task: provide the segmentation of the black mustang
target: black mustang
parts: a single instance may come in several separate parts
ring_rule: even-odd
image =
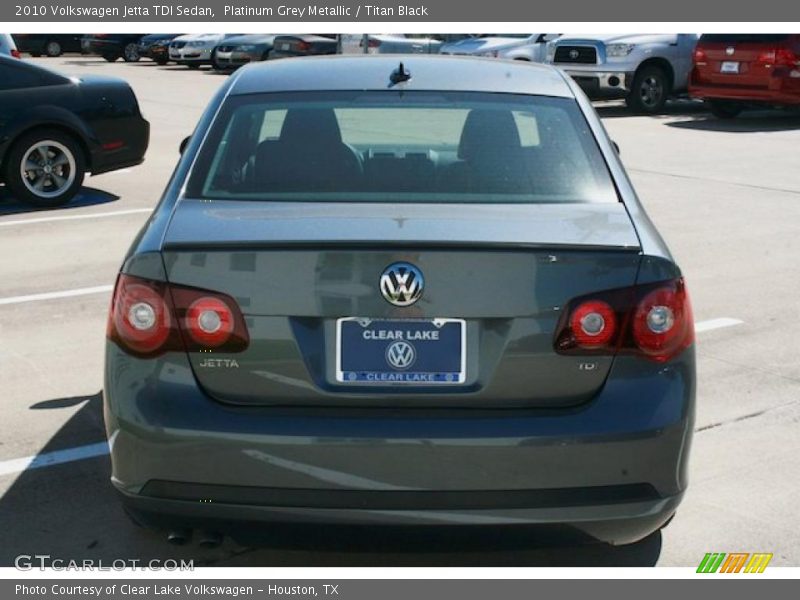
[[[14,198],[39,207],[57,206],[68,202],[80,189],[86,172],[97,174],[139,164],[143,161],[149,138],[149,124],[141,115],[136,97],[128,84],[120,79],[96,76],[70,78],[16,59],[0,57],[0,182],[5,183]]]

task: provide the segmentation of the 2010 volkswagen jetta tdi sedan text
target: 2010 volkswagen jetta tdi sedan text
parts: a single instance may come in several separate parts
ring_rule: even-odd
[[[594,110],[572,80],[551,67],[470,58],[373,56],[294,59],[244,67],[215,96],[195,130],[162,199],[124,261],[114,294],[109,321],[105,383],[105,419],[112,453],[113,481],[132,517],[145,525],[172,530],[179,540],[195,529],[225,534],[259,523],[309,523],[424,525],[492,525],[557,524],[595,539],[622,545],[643,538],[670,520],[684,493],[694,410],[695,374],[692,313],[680,270],[644,211]]]

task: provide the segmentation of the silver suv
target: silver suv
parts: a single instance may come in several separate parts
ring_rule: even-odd
[[[549,44],[546,62],[562,68],[571,76],[592,99],[624,98],[629,108],[641,113],[656,113],[662,110],[670,95],[685,92],[688,84],[688,77],[692,67],[692,55],[699,36],[695,34],[607,34],[603,35],[574,36],[566,35]]]

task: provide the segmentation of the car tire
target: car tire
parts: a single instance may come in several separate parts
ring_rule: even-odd
[[[168,64],[168,59],[164,58],[158,58],[154,61],[160,66],[164,66]]]
[[[138,47],[136,43],[131,42],[125,45],[123,49],[123,57],[124,61],[129,63],[138,62],[141,57],[138,51]]]
[[[22,202],[38,208],[50,208],[66,204],[77,194],[83,182],[86,168],[86,160],[82,146],[75,138],[59,130],[42,128],[26,133],[14,142],[7,156],[5,167],[4,179],[13,197]]]
[[[657,114],[663,110],[671,90],[670,79],[666,71],[657,65],[646,65],[638,70],[634,76],[630,91],[625,100],[628,107],[637,113],[650,114]]]
[[[742,110],[742,106],[734,102],[722,101],[709,101],[708,104],[709,109],[712,115],[720,119],[732,119],[738,116]]]
[[[119,56],[120,55],[112,54],[104,54],[103,53],[102,58],[108,62],[114,62],[118,60]]]
[[[44,48],[45,54],[49,57],[54,58],[62,55],[63,51],[60,43],[54,40],[51,40],[46,43]]]

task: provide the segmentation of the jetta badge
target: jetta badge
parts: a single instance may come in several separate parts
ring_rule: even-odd
[[[412,264],[405,262],[397,262],[388,266],[383,272],[380,279],[380,289],[384,298],[393,305],[404,307],[412,305],[422,296],[424,285],[424,278],[421,271]]]
[[[731,56],[735,53],[735,48],[733,47],[727,47],[726,50],[726,55]]]

